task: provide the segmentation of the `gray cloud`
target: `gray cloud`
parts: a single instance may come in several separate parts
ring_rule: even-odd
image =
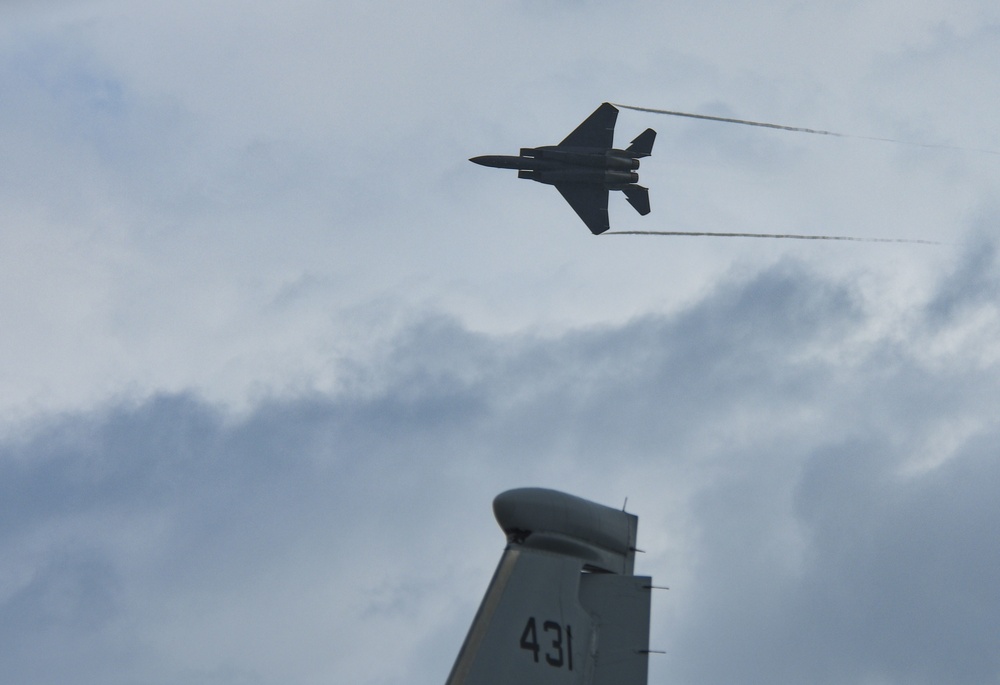
[[[973,238],[965,248],[962,258],[962,263],[940,287],[934,299],[929,306],[929,320],[936,325],[949,321],[978,306],[995,304],[1000,298],[1000,283],[997,279],[997,251],[996,244],[991,236],[994,226],[988,225],[981,228],[981,233]]]
[[[990,536],[1000,517],[989,488],[995,477],[997,371],[970,349],[955,349],[933,363],[908,351],[990,312],[994,304],[976,296],[962,312],[941,323],[934,299],[909,323],[917,344],[900,349],[891,336],[856,339],[872,324],[868,301],[852,286],[816,277],[792,261],[731,281],[681,312],[546,337],[475,334],[446,316],[417,319],[372,364],[357,364],[343,392],[264,402],[244,418],[232,417],[191,395],[163,395],[137,404],[51,418],[0,449],[0,553],[10,561],[0,578],[0,633],[9,647],[0,676],[23,684],[70,677],[76,682],[277,682],[282,681],[441,682],[503,542],[489,514],[489,499],[504,488],[531,483],[559,487],[612,504],[629,495],[648,553],[643,569],[674,588],[654,606],[654,639],[669,655],[653,661],[652,682],[719,683],[742,679],[780,683],[986,682],[1000,672],[991,644],[1000,608],[991,575],[999,556]]]
[[[877,250],[808,252],[809,247],[684,240],[661,244],[593,241],[552,191],[470,167],[468,156],[558,141],[603,99],[785,122],[827,129],[997,147],[988,139],[997,92],[988,70],[995,7],[982,1],[961,9],[932,3],[904,20],[879,6],[832,9],[778,3],[765,10],[746,4],[720,12],[710,7],[634,2],[629,9],[573,4],[419,2],[404,9],[382,2],[357,7],[304,0],[280,12],[269,6],[104,0],[20,7],[0,32],[0,144],[3,154],[0,221],[0,316],[17,335],[4,336],[0,366],[8,392],[0,400],[0,419],[89,406],[119,395],[194,390],[210,399],[247,407],[259,395],[302,387],[335,388],[330,356],[351,345],[352,313],[390,301],[401,311],[444,311],[472,329],[496,333],[534,329],[556,331],[673,311],[709,288],[733,266],[755,270],[788,254],[809,258],[821,273],[867,267],[907,284],[939,269],[941,252],[908,253],[899,260]],[[621,112],[619,143],[650,125],[659,130],[658,153],[642,167],[653,193],[654,213],[641,221],[624,202],[611,203],[616,228],[808,233],[957,240],[969,211],[991,198],[995,168],[974,157],[820,141]],[[509,50],[510,35],[518,35],[532,50]],[[629,36],[610,47],[593,35]]]
[[[0,284],[0,681],[99,683],[442,682],[501,549],[488,502],[501,489],[529,484],[560,488],[640,513],[644,570],[674,589],[656,597],[652,682],[981,682],[995,680],[995,547],[987,543],[998,514],[989,497],[998,410],[994,159],[647,118],[623,110],[618,141],[654,125],[658,153],[642,165],[655,213],[640,221],[623,202],[609,208],[617,227],[912,237],[960,244],[971,220],[980,235],[958,259],[945,247],[591,238],[552,191],[471,167],[468,156],[557,141],[603,100],[995,149],[997,3],[925,3],[902,16],[885,5],[711,4],[438,2],[345,4],[303,0],[286,5],[98,0],[0,5]]]

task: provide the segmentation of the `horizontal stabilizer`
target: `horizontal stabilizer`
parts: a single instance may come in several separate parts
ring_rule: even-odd
[[[633,184],[624,187],[623,189],[628,201],[636,210],[639,214],[645,216],[651,212],[649,198],[648,189],[642,186]]]
[[[655,140],[656,132],[652,129],[647,129],[634,139],[627,150],[633,157],[638,158],[650,156],[652,151],[653,144]]]

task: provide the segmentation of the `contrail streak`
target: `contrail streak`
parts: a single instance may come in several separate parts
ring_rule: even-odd
[[[634,106],[616,103],[612,103],[617,107],[636,111],[696,119],[736,124],[828,136],[892,143],[927,148],[944,149],[1000,155],[1000,151],[982,148],[975,148],[943,144],[926,143],[880,137],[856,135],[831,131],[784,125],[700,114]]]
[[[933,245],[941,245],[942,243],[935,241],[915,239],[873,238],[842,236],[813,235],[795,234],[774,234],[752,233],[724,232],[663,231],[608,231],[601,235],[649,235],[672,236],[685,236],[700,237],[704,236],[782,239],[811,240],[823,240],[865,242],[896,243],[903,243]]]

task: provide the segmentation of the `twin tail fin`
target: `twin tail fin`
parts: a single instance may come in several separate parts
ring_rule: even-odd
[[[537,488],[523,488],[502,493],[494,500],[494,513],[509,541],[451,672],[445,685],[647,685],[651,578],[633,575],[637,516],[556,491]]]
[[[653,144],[655,140],[656,132],[652,129],[647,129],[634,139],[629,147],[626,151],[630,153],[635,158],[647,157],[651,155]]]

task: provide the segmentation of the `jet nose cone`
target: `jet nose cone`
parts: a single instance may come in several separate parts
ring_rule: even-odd
[[[521,169],[524,162],[523,158],[509,156],[497,155],[484,155],[470,158],[470,161],[480,165],[496,168],[513,169]]]

